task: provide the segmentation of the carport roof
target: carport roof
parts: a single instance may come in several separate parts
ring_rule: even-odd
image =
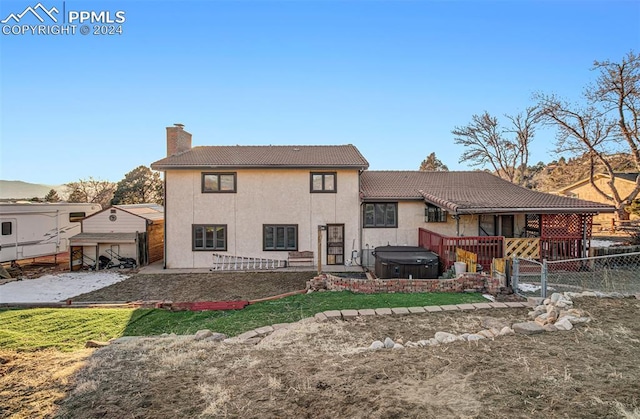
[[[135,204],[113,205],[114,208],[117,208],[143,218],[153,221],[160,221],[164,219],[164,207],[158,204],[152,203],[145,203],[141,204]]]
[[[106,243],[136,243],[136,233],[101,233],[83,232],[73,236],[69,240],[71,245],[94,245]]]

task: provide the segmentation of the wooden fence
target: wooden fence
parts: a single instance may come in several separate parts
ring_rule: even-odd
[[[494,258],[492,263],[491,270],[491,277],[499,279],[499,287],[506,287],[508,280],[510,264],[511,260],[507,258]]]
[[[478,256],[474,253],[465,250],[457,247],[456,252],[456,262],[462,262],[466,263],[467,268],[467,272],[475,273],[477,270],[477,264]]]

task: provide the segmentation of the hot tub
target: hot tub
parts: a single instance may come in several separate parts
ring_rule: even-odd
[[[439,259],[438,255],[424,248],[415,246],[383,246],[375,248],[374,254],[375,258],[375,273],[378,278],[385,279],[397,278],[430,279],[436,279],[439,275]]]

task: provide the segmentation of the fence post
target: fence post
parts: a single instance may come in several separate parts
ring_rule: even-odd
[[[541,276],[541,297],[546,299],[547,295],[547,276],[548,270],[547,259],[543,259],[543,262]]]
[[[512,281],[513,292],[518,293],[519,270],[519,259],[514,257],[513,261],[512,274],[511,283]]]

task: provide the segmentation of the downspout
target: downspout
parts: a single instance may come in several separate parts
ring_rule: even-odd
[[[362,267],[363,257],[363,221],[362,219],[363,215],[362,208],[363,202],[361,196],[361,176],[364,170],[360,169],[358,176],[358,196],[359,200],[358,219],[359,244],[360,251],[359,254],[359,263],[358,265]]]
[[[453,216],[456,221],[456,237],[460,237],[460,217],[458,213],[456,211]]]
[[[167,269],[167,174],[169,174],[165,170],[163,178],[164,188],[163,194],[164,202],[163,201],[164,206],[163,227],[164,228],[163,235],[163,269]]]

